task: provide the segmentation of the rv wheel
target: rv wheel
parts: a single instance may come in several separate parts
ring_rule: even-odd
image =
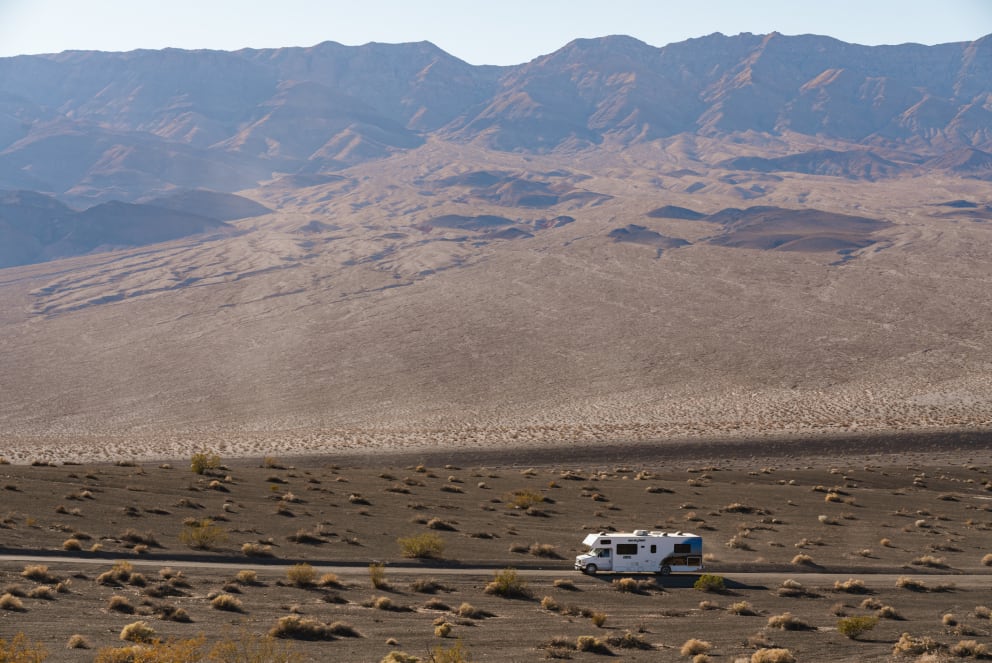
[[[667,565],[663,565],[661,568],[661,575],[663,576],[667,576],[671,575],[671,567]]]
[[[586,566],[584,570],[587,574],[591,575],[595,575],[597,572],[597,566],[594,564],[590,564]]]

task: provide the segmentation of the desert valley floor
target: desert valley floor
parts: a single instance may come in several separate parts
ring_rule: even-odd
[[[223,466],[195,475],[188,459],[110,464],[45,463],[0,466],[3,488],[0,637],[22,632],[48,649],[50,661],[90,661],[100,649],[125,647],[119,636],[128,624],[143,621],[166,642],[247,640],[295,620],[324,630],[275,641],[307,660],[379,661],[395,650],[423,659],[456,646],[477,661],[594,660],[610,655],[631,661],[690,660],[683,646],[717,661],[784,660],[783,648],[799,661],[950,660],[989,643],[992,596],[992,492],[988,434],[959,434],[942,438],[902,440],[895,448],[881,440],[837,440],[843,456],[831,453],[831,440],[783,449],[699,444],[669,454],[646,445],[610,449],[598,463],[587,453],[570,458],[568,449],[398,455],[221,459]],[[726,588],[708,592],[692,588],[699,575],[581,575],[570,566],[586,533],[635,528],[691,531],[704,536],[707,573],[723,576]],[[433,559],[409,559],[400,540],[436,536],[442,546]],[[486,586],[511,568],[525,587],[516,599],[486,592]],[[838,632],[839,619],[857,616],[880,617],[874,629],[853,640]],[[218,536],[201,550],[189,546],[188,533],[209,519]],[[383,577],[373,582],[370,565],[381,562]],[[299,578],[303,562],[312,566],[312,578]]]

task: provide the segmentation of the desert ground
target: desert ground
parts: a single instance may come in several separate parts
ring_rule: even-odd
[[[220,465],[194,474],[190,459],[87,464],[40,461],[0,466],[3,495],[0,568],[0,638],[21,633],[47,650],[49,661],[87,661],[133,643],[120,640],[124,627],[143,620],[165,644],[205,637],[204,651],[217,641],[262,638],[288,616],[318,630],[273,641],[302,660],[380,661],[396,650],[428,661],[458,647],[462,660],[476,661],[591,660],[612,655],[622,660],[826,661],[953,660],[988,647],[992,630],[992,489],[988,434],[960,434],[941,437],[820,439],[780,447],[768,442],[616,446],[598,452],[547,449],[268,458],[214,458]],[[703,536],[707,573],[723,577],[725,588],[708,591],[693,588],[700,575],[584,575],[570,568],[586,533],[637,528],[690,531]],[[487,585],[513,568],[524,589],[515,599],[486,592]],[[841,618],[878,617],[877,626],[854,640],[838,632]],[[400,539],[432,540],[441,542],[432,559],[406,558]],[[381,564],[382,577],[373,582],[371,564]]]

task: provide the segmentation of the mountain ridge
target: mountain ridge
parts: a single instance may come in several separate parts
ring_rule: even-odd
[[[554,152],[596,149],[605,143],[628,146],[689,135],[745,137],[796,132],[838,151],[896,149],[931,158],[956,147],[992,151],[991,77],[992,38],[943,45],[860,46],[817,35],[744,34],[730,37],[716,34],[658,47],[624,36],[574,40],[557,50],[516,66],[471,66],[428,42],[347,46],[328,41],[311,47],[228,51],[148,50],[112,53],[90,51],[0,59],[0,188],[32,188],[68,199],[133,199],[178,187],[201,187],[231,192],[253,186],[277,174],[328,172],[420,147],[427,139],[471,143],[502,151]],[[59,168],[35,172],[34,165],[55,152],[72,157]],[[159,167],[166,156],[183,159],[195,179]]]

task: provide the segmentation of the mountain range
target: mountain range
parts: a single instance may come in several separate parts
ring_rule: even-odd
[[[814,35],[773,35],[711,35],[657,48],[626,36],[575,40],[555,52],[514,67],[472,66],[427,43],[344,46],[330,41],[312,47],[236,51],[190,51],[76,52],[0,59],[0,188],[42,191],[76,203],[134,199],[181,188],[235,191],[281,175],[331,172],[440,140],[514,152],[559,153],[598,148],[659,144],[679,136],[733,137],[747,145],[756,135],[802,135],[829,142],[834,149],[779,155],[770,160],[732,161],[728,166],[752,170],[793,170],[876,178],[907,168],[950,168],[987,178],[992,172],[992,35],[970,43],[865,47]]]
[[[39,440],[80,440],[125,451],[143,439],[158,450],[251,442],[254,451],[364,449],[393,445],[580,443],[713,436],[817,435],[861,430],[988,429],[992,416],[992,300],[987,296],[992,240],[992,35],[970,43],[867,47],[816,35],[711,35],[659,48],[622,36],[578,40],[517,67],[472,66],[424,43],[218,51],[74,52],[0,59],[0,433],[1,451],[27,459]]]

